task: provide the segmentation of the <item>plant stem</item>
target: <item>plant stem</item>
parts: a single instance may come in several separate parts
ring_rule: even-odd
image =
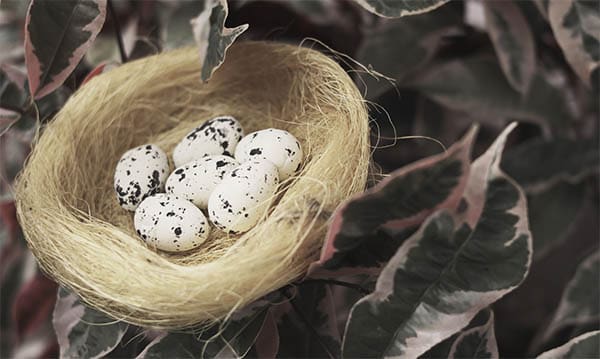
[[[112,0],[107,0],[107,4],[109,12],[114,24],[114,28],[119,50],[122,64],[123,63],[127,62],[127,58],[124,47],[119,21],[113,6]]]
[[[364,287],[360,286],[360,285],[348,282],[335,280],[331,279],[308,279],[298,283],[300,285],[306,283],[320,283],[333,285],[342,286],[352,289],[366,295],[371,293],[371,291]]]
[[[327,346],[321,339],[320,335],[318,334],[316,330],[295,302],[293,298],[288,295],[287,291],[284,290],[283,294],[289,299],[289,302],[293,309],[296,313],[299,318],[309,331],[310,333],[317,341],[323,348],[327,354],[331,358],[336,358],[331,352]]]

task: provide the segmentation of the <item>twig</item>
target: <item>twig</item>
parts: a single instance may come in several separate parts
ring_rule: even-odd
[[[127,57],[126,55],[122,37],[120,25],[115,11],[111,0],[108,0],[107,3],[109,12],[112,19],[114,23],[114,28],[119,50],[122,64],[123,63],[127,62]]]
[[[354,283],[347,282],[330,279],[308,279],[301,282],[297,283],[299,285],[307,283],[320,283],[333,285],[342,286],[352,289],[366,295],[371,293],[371,291],[366,288]]]

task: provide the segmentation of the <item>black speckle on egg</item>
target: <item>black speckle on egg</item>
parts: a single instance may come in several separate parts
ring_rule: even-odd
[[[255,149],[251,149],[251,151],[249,153],[251,156],[258,155],[262,154],[262,150],[259,148],[253,148]]]
[[[175,228],[174,232],[176,236],[180,236],[182,232],[182,231],[180,227],[176,227],[178,228]]]

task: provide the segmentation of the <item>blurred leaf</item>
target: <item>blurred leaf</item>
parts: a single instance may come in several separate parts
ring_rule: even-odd
[[[32,0],[26,20],[25,52],[30,91],[36,99],[43,97],[57,88],[63,83],[75,68],[101,29],[106,15],[106,0],[66,0],[62,1],[42,0]]]
[[[53,322],[60,348],[60,358],[100,358],[111,352],[121,341],[128,327],[126,323],[111,318],[102,313],[82,304],[77,296],[60,287],[58,291],[56,306],[54,310]]]
[[[384,75],[392,78],[400,82],[416,70],[426,65],[442,42],[443,38],[451,33],[452,29],[459,26],[462,21],[460,14],[451,7],[443,7],[437,11],[421,15],[385,21],[366,33],[357,55],[357,60],[361,63]],[[383,79],[376,80],[366,77],[367,94],[368,98],[375,99],[392,86],[389,82]]]
[[[380,16],[385,17],[401,17],[403,16],[420,14],[434,10],[448,2],[450,0],[396,0],[392,1],[386,0],[353,0],[355,1],[367,10]]]
[[[293,303],[285,303],[275,309],[283,313],[279,318],[278,331],[280,340],[277,358],[338,358],[340,354],[340,335],[337,327],[336,308],[329,286],[318,283],[302,283],[297,288],[297,293],[290,299]],[[309,324],[312,329],[308,328]]]
[[[458,333],[438,344],[419,358],[446,358],[450,359],[469,358],[491,358],[495,359],[499,358],[498,349],[494,329],[494,314],[491,309],[487,308],[478,313],[469,324]]]
[[[555,87],[548,82],[544,75],[539,72],[535,74],[527,94],[522,96],[509,85],[495,59],[487,56],[476,56],[444,63],[434,68],[414,84],[428,96],[437,102],[452,109],[465,111],[474,116],[493,118],[502,118],[527,120],[552,129],[559,133],[563,133],[565,128],[569,125],[573,117],[565,99],[565,90]]]
[[[395,241],[393,237],[386,236],[380,229],[385,226],[398,232],[419,224],[432,213],[441,208],[455,209],[458,205],[468,177],[471,148],[476,132],[475,126],[463,138],[444,153],[426,158],[393,172],[390,176],[368,191],[346,202],[339,207],[333,217],[319,263],[327,270],[335,270],[346,267],[371,268],[378,268],[390,258],[406,237],[401,236],[399,241]]]
[[[554,359],[559,358],[564,359],[599,358],[600,356],[600,331],[593,331],[595,332],[590,332],[577,337],[560,347],[545,352],[538,356],[537,359]]]
[[[208,81],[214,71],[223,63],[227,49],[234,42],[236,38],[248,28],[247,24],[238,26],[234,28],[228,28],[224,27],[228,12],[227,0],[206,0],[204,10],[195,18],[192,21],[194,37],[197,44],[200,49],[200,57],[202,65],[201,77],[202,81]]]
[[[27,93],[24,88],[25,79],[24,75],[17,69],[7,64],[0,64],[0,108],[19,111],[24,110],[28,97]]]
[[[386,266],[378,279],[375,292],[361,299],[353,306],[346,328],[343,345],[343,354],[347,357],[400,357],[415,358],[466,326],[478,312],[519,286],[527,274],[531,258],[531,239],[527,223],[525,197],[517,185],[500,171],[499,163],[506,138],[513,126],[503,132],[489,150],[473,163],[465,193],[468,206],[459,213],[453,213],[442,210],[431,216],[411,238],[406,241]]]
[[[165,49],[173,49],[194,44],[194,36],[190,22],[194,16],[201,12],[203,10],[205,1],[184,1],[179,3],[179,5],[166,21]]]
[[[219,323],[198,333],[166,333],[157,338],[145,348],[138,358],[204,358],[227,357],[244,357],[255,342],[265,320],[268,310],[268,306],[260,306],[251,311],[233,318],[224,323]]]
[[[573,185],[566,183],[560,183],[541,193],[528,196],[528,210],[534,248],[534,259],[539,260],[545,256],[548,252],[566,240],[569,232],[579,214],[583,203],[585,192],[585,187],[581,184],[577,185]]]
[[[598,88],[600,60],[600,8],[596,0],[550,0],[548,10],[549,21],[557,41],[570,65],[580,78],[587,84]]]
[[[279,350],[280,339],[276,320],[271,310],[269,310],[266,316],[265,321],[256,339],[255,346],[254,346],[257,358],[275,359]]]
[[[583,325],[600,321],[600,289],[598,285],[600,278],[600,252],[595,252],[584,260],[578,267],[574,276],[567,285],[564,291],[559,305],[550,324],[546,328],[544,338],[548,339],[558,330],[567,326]]]
[[[488,31],[500,62],[501,67],[509,82],[516,90],[523,94],[527,93],[533,76],[535,72],[536,59],[535,50],[535,42],[526,18],[515,2],[503,0],[485,1],[485,14]]]
[[[597,173],[600,163],[600,154],[598,150],[598,138],[573,140],[562,138],[547,141],[538,137],[507,150],[502,166],[517,182],[529,192],[533,193],[542,191],[561,181],[566,181],[570,183],[576,183],[592,173]]]

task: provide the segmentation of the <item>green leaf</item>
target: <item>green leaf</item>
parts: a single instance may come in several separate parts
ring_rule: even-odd
[[[557,246],[563,243],[567,238],[579,214],[583,203],[585,192],[585,187],[583,184],[573,185],[566,183],[560,183],[541,193],[528,196],[528,210],[530,223],[530,227],[533,239],[534,251],[534,260],[539,260]]]
[[[377,268],[387,261],[408,235],[412,234],[413,227],[419,224],[429,215],[440,208],[454,208],[458,206],[468,177],[471,148],[476,132],[475,126],[463,138],[444,153],[418,161],[394,172],[386,179],[368,191],[342,204],[335,212],[321,256],[319,264],[327,270],[335,270],[346,267]],[[385,230],[393,230],[396,234],[391,235]]]
[[[214,325],[206,329],[197,331],[165,333],[157,338],[147,346],[137,358],[204,358],[227,357],[244,357],[256,340],[265,320],[268,310],[268,306],[261,306],[234,315],[229,320]]]
[[[36,99],[43,97],[57,88],[63,83],[75,68],[100,31],[104,23],[106,14],[106,0],[65,0],[61,1],[43,0],[33,0],[30,5],[26,20],[25,53],[30,91]]]
[[[166,22],[166,26],[165,49],[173,49],[194,44],[194,37],[190,23],[193,17],[203,9],[203,1],[184,1],[179,3],[177,8],[175,10],[169,17]]]
[[[247,24],[238,26],[234,28],[225,28],[225,22],[228,13],[227,0],[206,0],[204,10],[195,18],[192,21],[194,37],[200,50],[200,57],[202,65],[201,77],[202,81],[208,81],[214,71],[223,63],[227,49],[232,45],[236,38],[240,35],[248,28]]]
[[[590,174],[598,172],[600,161],[600,154],[598,150],[598,138],[573,140],[564,138],[558,138],[548,141],[541,138],[536,138],[512,148],[506,154],[502,166],[517,182],[529,192],[534,193],[540,192],[563,180],[572,183],[577,183]]]
[[[598,88],[600,60],[600,8],[597,1],[581,0],[550,0],[548,8],[548,16],[551,27],[558,43],[562,49],[567,60],[575,72],[585,83],[594,87]]]
[[[527,274],[531,259],[531,239],[527,223],[525,197],[517,185],[500,171],[499,166],[502,149],[512,126],[504,131],[488,151],[473,163],[465,195],[467,206],[460,214],[442,210],[431,216],[411,238],[406,241],[386,266],[377,281],[376,291],[360,300],[353,306],[346,328],[343,344],[343,356],[348,357],[417,357],[441,341],[449,337],[467,325],[477,313],[520,285]]]
[[[578,267],[575,275],[567,285],[564,291],[559,305],[555,313],[551,322],[547,327],[544,337],[546,339],[550,338],[558,330],[567,326],[585,325],[600,320],[600,289],[598,285],[600,278],[600,252],[595,252],[583,261]]]
[[[487,308],[477,314],[467,327],[463,328],[461,331],[440,343],[435,346],[420,358],[446,358],[450,359],[469,358],[499,358],[497,343],[494,330],[494,314],[491,309]]]
[[[524,15],[515,2],[503,0],[502,1],[494,0],[484,2],[486,21],[489,33],[502,69],[507,78],[509,83],[518,91],[523,94],[527,93],[535,71],[536,56],[535,55],[535,45],[534,38],[527,21]]]
[[[82,304],[76,295],[69,292],[59,287],[56,305],[53,316],[53,323],[60,349],[60,358],[100,358],[111,352],[120,342],[128,328],[128,324],[111,318],[104,314]]]
[[[573,339],[564,345],[541,354],[536,358],[541,359],[557,359],[555,358],[568,359],[572,358],[577,359],[587,358],[594,359],[600,357],[600,331],[595,331],[584,334]]]
[[[396,0],[392,1],[386,0],[353,0],[355,1],[367,10],[380,16],[385,17],[390,17],[394,18],[403,16],[420,14],[434,10],[448,2],[450,0]]]
[[[443,37],[448,35],[454,28],[458,28],[462,22],[461,14],[452,7],[443,7],[437,11],[417,16],[408,17],[381,22],[378,26],[368,30],[358,51],[357,60],[361,63],[386,76],[400,82],[428,63],[441,44]],[[366,96],[373,100],[392,87],[391,83],[383,79],[374,79],[365,76]]]
[[[6,64],[2,64],[0,67],[0,108],[15,111],[20,111],[24,110],[28,97],[27,93],[24,88],[24,83],[25,79],[18,69],[15,68]]]
[[[528,93],[523,96],[513,89],[507,81],[495,59],[488,56],[477,56],[443,63],[426,74],[413,84],[426,95],[441,104],[452,109],[464,111],[474,116],[489,118],[501,118],[515,120],[526,120],[554,130],[560,134],[569,125],[573,117],[565,99],[564,89],[560,89],[551,85],[541,73],[536,73],[533,78]]]

